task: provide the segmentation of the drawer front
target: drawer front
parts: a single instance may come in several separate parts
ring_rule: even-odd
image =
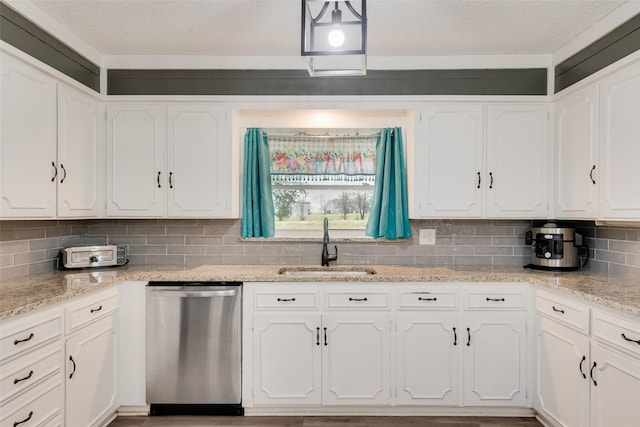
[[[318,297],[317,292],[311,291],[302,291],[298,290],[293,292],[281,291],[283,292],[273,291],[257,291],[255,294],[255,309],[313,309],[318,307]]]
[[[64,393],[61,380],[49,382],[38,388],[39,394],[34,393],[30,393],[23,399],[15,399],[4,406],[0,407],[0,427],[13,427],[17,426],[26,427],[48,425],[55,420],[59,420],[62,413],[62,408]]]
[[[592,336],[601,340],[628,351],[639,357],[640,357],[640,322],[635,322],[613,316],[607,313],[593,310]]]
[[[360,290],[355,291],[329,291],[327,294],[327,308],[385,308],[389,307],[389,296],[388,292]]]
[[[485,309],[498,310],[502,309],[506,310],[525,309],[526,303],[526,297],[523,292],[503,291],[505,292],[495,291],[468,291],[466,294],[466,309]]]
[[[589,334],[589,307],[574,301],[551,294],[539,292],[536,296],[536,309],[539,313],[555,320],[563,324],[573,327],[586,334]]]
[[[0,340],[0,360],[4,360],[28,351],[37,346],[62,335],[62,315],[55,315],[55,317],[40,318],[32,321],[26,320],[24,325],[18,327],[14,327],[17,323],[6,328],[12,330]],[[5,327],[3,326],[2,330],[4,336]]]
[[[422,309],[426,310],[433,309],[453,309],[457,308],[457,294],[454,292],[439,292],[421,291],[418,290],[414,291],[398,291],[398,308],[403,309]]]
[[[4,364],[0,367],[0,401],[7,400],[16,394],[22,392],[39,383],[58,372],[61,372],[62,362],[63,357],[61,344],[54,344],[35,351],[29,354],[8,363]]]
[[[115,289],[106,293],[101,293],[90,298],[86,298],[67,308],[67,323],[66,332],[70,333],[90,323],[114,312],[118,307],[118,301],[117,292]]]

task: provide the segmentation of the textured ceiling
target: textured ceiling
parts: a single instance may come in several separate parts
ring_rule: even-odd
[[[299,56],[301,1],[290,0],[36,0],[35,4],[99,52],[108,55],[204,55],[227,56]],[[368,56],[395,56],[541,54],[551,54],[625,2],[623,1],[587,0],[369,0],[367,4],[368,14]]]

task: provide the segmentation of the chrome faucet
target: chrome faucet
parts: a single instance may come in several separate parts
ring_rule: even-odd
[[[329,254],[328,247],[329,240],[328,223],[328,218],[324,217],[324,228],[323,245],[321,262],[321,266],[329,266],[329,261],[337,261],[338,253],[337,245],[335,247],[335,254]]]

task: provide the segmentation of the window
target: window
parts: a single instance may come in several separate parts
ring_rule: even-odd
[[[333,237],[364,237],[375,181],[375,162],[376,142],[380,129],[303,129],[280,128],[264,130],[268,135],[272,189],[274,198],[276,237],[316,237],[321,236],[324,216],[328,218]]]

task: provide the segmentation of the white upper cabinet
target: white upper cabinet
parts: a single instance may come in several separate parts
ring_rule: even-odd
[[[58,188],[58,217],[94,217],[102,215],[104,206],[104,118],[101,103],[95,99],[65,86],[59,85],[58,90]]]
[[[487,160],[486,165],[488,184],[486,188],[486,216],[498,218],[542,218],[547,216],[548,209],[547,194],[547,151],[548,107],[544,105],[508,105],[488,105],[487,110]]]
[[[640,145],[639,141],[640,129],[640,63],[636,63],[604,79],[600,86],[600,115],[601,119],[600,134],[600,194],[599,217],[603,219],[640,219]]]
[[[56,81],[31,67],[7,55],[2,55],[0,89],[1,95],[0,186],[0,218],[54,218],[56,214],[56,175],[60,172],[57,167],[56,150]]]
[[[415,210],[418,217],[480,217],[482,213],[482,191],[481,184],[483,169],[483,106],[478,104],[464,104],[429,105],[423,107],[420,138],[415,145]]]
[[[556,174],[555,197],[555,216],[559,218],[586,219],[592,219],[597,217],[598,173],[598,86],[592,86],[561,99],[556,105],[555,112]]]
[[[545,218],[548,212],[547,183],[548,106],[537,104],[483,104],[460,103],[424,105],[422,109],[422,118],[415,143],[414,178],[414,216],[418,218],[440,217],[445,218]]]
[[[202,104],[160,105],[154,104],[109,105],[107,116],[107,215],[121,217],[229,217],[231,213],[231,154],[230,131],[225,107]]]
[[[165,107],[160,105],[116,105],[107,107],[107,207],[106,212],[108,216],[135,217],[166,216],[166,193],[164,189],[167,185],[165,152],[166,148],[165,127]]]
[[[168,202],[168,215],[173,217],[184,216],[219,216],[224,217],[230,215],[230,193],[226,190],[231,180],[231,157],[230,128],[226,123],[224,107],[207,105],[192,104],[188,105],[169,105],[168,110],[168,177],[169,181]]]
[[[0,218],[41,218],[96,217],[102,214],[104,195],[104,147],[102,106],[99,100],[61,83],[8,55],[2,55],[2,138],[0,144],[0,183],[1,189]]]

